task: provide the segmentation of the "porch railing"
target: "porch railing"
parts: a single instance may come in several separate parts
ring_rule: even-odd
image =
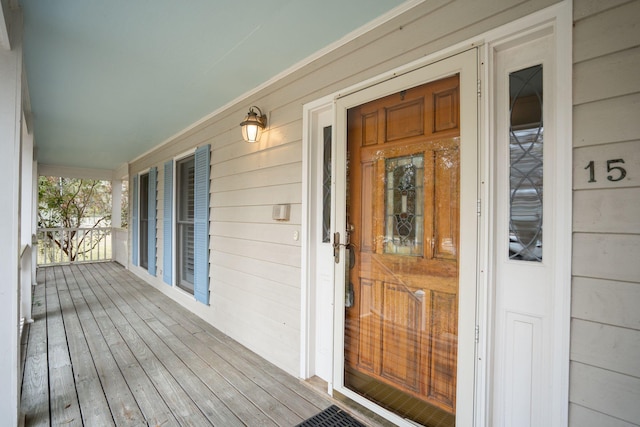
[[[80,227],[78,228],[44,228],[38,229],[37,264],[42,266],[47,265],[88,262],[109,261],[113,260],[112,227]]]

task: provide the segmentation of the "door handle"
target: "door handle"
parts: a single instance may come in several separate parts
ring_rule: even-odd
[[[348,228],[351,230],[346,233],[346,243],[340,243],[340,232],[335,232],[333,235],[333,254],[335,263],[338,264],[340,261],[340,246],[344,246],[346,248],[350,248],[350,232],[354,229],[352,225]]]
[[[340,234],[339,232],[335,232],[333,236],[333,251],[334,261],[337,265],[338,264],[340,260]]]

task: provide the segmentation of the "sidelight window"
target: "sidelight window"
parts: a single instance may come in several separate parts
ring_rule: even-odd
[[[509,235],[509,258],[530,261],[542,261],[543,175],[543,140],[544,132],[543,119],[542,64],[509,73],[510,104],[510,204]]]

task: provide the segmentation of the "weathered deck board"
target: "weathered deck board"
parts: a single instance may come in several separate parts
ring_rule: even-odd
[[[314,415],[334,402],[259,357],[181,307],[115,263],[48,267],[38,270],[39,284],[34,295],[33,323],[25,331],[26,350],[21,410],[26,414],[26,426],[57,425],[178,426],[182,425],[251,426],[292,426]]]
[[[61,268],[56,268],[55,273],[57,282],[58,296],[64,324],[69,351],[82,418],[85,425],[115,425],[97,372],[92,353],[89,348],[78,314],[73,303],[64,272]]]
[[[167,316],[161,316],[162,322],[158,321],[149,324],[158,335],[167,343],[173,343],[172,347],[178,350],[183,357],[188,357],[192,360],[195,355],[214,362],[210,369],[214,369],[218,375],[225,379],[228,383],[239,385],[241,389],[246,389],[245,394],[255,406],[271,408],[270,415],[274,422],[280,424],[296,420],[299,422],[319,412],[318,408],[302,400],[297,396],[269,380],[261,380],[266,377],[254,368],[246,365],[231,367],[231,361],[239,361],[235,354],[230,354],[225,346],[217,348],[212,351],[206,344],[193,339],[192,333],[203,333],[203,329],[192,322],[182,319],[191,326],[188,330],[182,327],[179,320],[167,320]],[[145,306],[150,306],[150,301],[134,287],[129,287],[122,291],[127,293],[121,296],[136,308],[136,312],[146,312]],[[175,315],[175,310],[169,310],[169,307],[157,308],[162,312],[167,313],[168,316]],[[273,393],[268,393],[262,386],[268,382]],[[249,425],[255,425],[256,419],[244,421]],[[292,406],[301,410],[297,411],[292,410],[287,406]]]
[[[62,267],[71,296],[83,329],[87,344],[92,356],[93,362],[107,402],[115,423],[124,426],[138,426],[145,422],[144,417],[133,396],[97,324],[95,317],[100,316],[103,310],[99,307],[90,305],[88,300],[89,296],[85,297],[80,290],[74,272],[70,267]]]
[[[253,378],[257,385],[263,388],[306,420],[324,408],[313,403],[317,398],[317,393],[298,382],[291,385],[291,379],[290,375],[266,361],[215,329],[209,327],[203,320],[188,312],[171,310],[171,301],[165,298],[161,294],[135,293],[133,289],[137,290],[141,283],[133,281],[128,289],[131,296],[138,299],[141,303],[151,304],[166,315],[159,319],[165,326],[172,330],[176,324],[203,342],[195,344],[191,339],[191,346],[183,340],[184,344],[193,349],[209,344],[212,339],[216,342],[215,351],[226,360],[233,361],[234,365],[248,376]],[[109,264],[104,264],[103,268],[109,268]],[[290,384],[286,387],[282,387],[283,384]],[[186,336],[183,332],[180,336]]]
[[[72,369],[64,323],[62,317],[58,295],[57,282],[63,280],[56,277],[54,270],[46,271],[46,286],[45,291],[46,295],[47,315],[48,357],[51,425],[81,425],[82,421],[74,377]],[[26,414],[27,419],[30,414]]]
[[[211,424],[172,374],[171,370],[159,360],[159,352],[149,347],[141,335],[132,324],[132,319],[137,316],[134,310],[129,306],[128,302],[119,298],[115,300],[112,295],[114,291],[108,287],[102,288],[98,285],[104,292],[101,300],[110,299],[113,306],[106,311],[114,322],[115,326],[147,376],[156,388],[180,425],[207,425]],[[182,378],[186,383],[190,378]]]
[[[47,333],[46,306],[44,277],[41,277],[34,290],[32,316],[35,321],[24,333],[27,344],[25,354],[24,369],[21,406],[23,410],[28,416],[26,422],[33,426],[48,426],[50,422],[49,415],[49,384],[47,356]]]
[[[96,281],[90,273],[85,273],[91,269],[81,268],[82,273],[92,292],[84,291],[85,299],[92,308],[96,321],[107,343],[116,362],[120,368],[129,387],[135,395],[135,399],[149,426],[179,426],[178,422],[145,372],[111,319],[108,315],[107,310],[114,310],[115,306],[112,302],[97,285]]]

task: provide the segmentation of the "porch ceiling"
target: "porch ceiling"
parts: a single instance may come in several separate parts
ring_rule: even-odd
[[[20,0],[24,18],[24,52],[38,160],[42,164],[89,168],[113,169],[143,153],[207,115],[401,4],[417,2],[398,0],[192,0],[186,3],[170,0],[108,1],[58,0],[54,1]]]

